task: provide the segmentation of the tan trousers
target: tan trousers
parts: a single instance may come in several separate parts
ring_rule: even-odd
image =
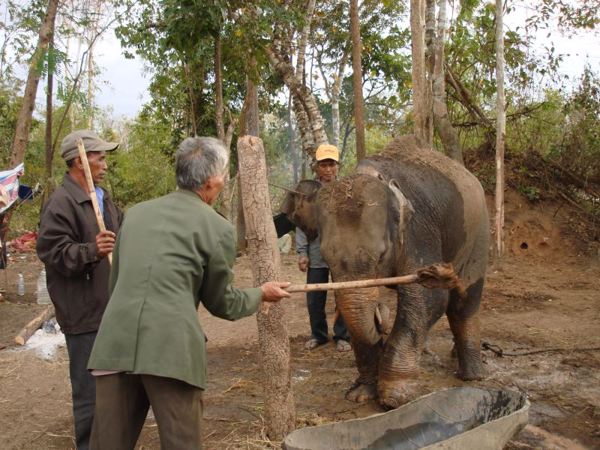
[[[151,404],[157,424],[162,450],[201,449],[201,422],[203,409],[202,390],[179,380],[148,375],[137,375],[122,373],[96,376],[96,407],[91,436],[91,450],[129,450],[134,449]]]

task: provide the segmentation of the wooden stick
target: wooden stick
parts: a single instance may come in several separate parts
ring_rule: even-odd
[[[335,290],[357,288],[361,288],[374,287],[388,285],[401,285],[414,283],[418,280],[418,276],[415,274],[405,275],[405,276],[386,278],[349,281],[342,282],[322,283],[296,285],[292,285],[284,289],[290,293],[299,292],[323,291],[330,290]]]
[[[95,188],[84,145],[81,137],[77,142],[80,160],[81,160],[88,188],[88,193],[92,202],[93,208],[100,231],[106,231],[106,229],[103,218],[101,213]],[[107,255],[109,263],[112,265],[112,252]]]
[[[27,341],[43,323],[53,317],[55,313],[54,306],[49,304],[42,312],[28,323],[21,330],[14,339],[14,342],[19,345],[24,345]]]
[[[361,288],[381,286],[402,285],[418,283],[428,288],[457,289],[461,298],[466,298],[466,293],[460,280],[453,270],[452,264],[446,263],[441,263],[419,269],[413,274],[396,277],[362,280],[329,283],[325,283],[294,285],[289,286],[285,290],[291,293],[298,292],[303,292]]]

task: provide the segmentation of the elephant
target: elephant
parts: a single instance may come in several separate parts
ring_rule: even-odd
[[[460,296],[457,290],[427,289],[418,284],[387,286],[397,291],[397,311],[390,334],[385,340],[378,303],[377,289],[348,289],[336,291],[336,303],[349,330],[359,376],[346,395],[347,399],[360,402],[378,398],[383,407],[393,409],[411,400],[415,393],[420,359],[429,330],[445,312],[453,335],[458,365],[457,375],[464,380],[482,379],[483,373],[480,348],[479,310],[488,259],[489,233],[490,226],[483,188],[475,176],[460,164],[427,146],[413,135],[397,137],[387,145],[382,153],[361,160],[352,174],[323,186],[312,180],[301,181],[295,190],[286,194],[281,211],[311,238],[320,235],[322,254],[329,266],[334,282],[399,276],[413,272],[418,268],[441,262],[452,263],[466,290],[466,295]]]

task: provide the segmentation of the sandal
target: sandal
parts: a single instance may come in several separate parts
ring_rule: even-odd
[[[336,344],[336,350],[339,352],[347,352],[351,350],[351,346],[350,343],[345,340],[341,339],[339,339]]]
[[[305,344],[305,349],[310,350],[312,350],[319,346],[325,344],[321,342],[314,338],[310,338]]]

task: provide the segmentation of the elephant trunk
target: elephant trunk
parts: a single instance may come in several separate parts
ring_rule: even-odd
[[[353,342],[357,342],[369,345],[376,345],[382,338],[376,322],[376,317],[378,294],[378,288],[372,289],[349,289],[336,292],[336,303],[343,317]]]

